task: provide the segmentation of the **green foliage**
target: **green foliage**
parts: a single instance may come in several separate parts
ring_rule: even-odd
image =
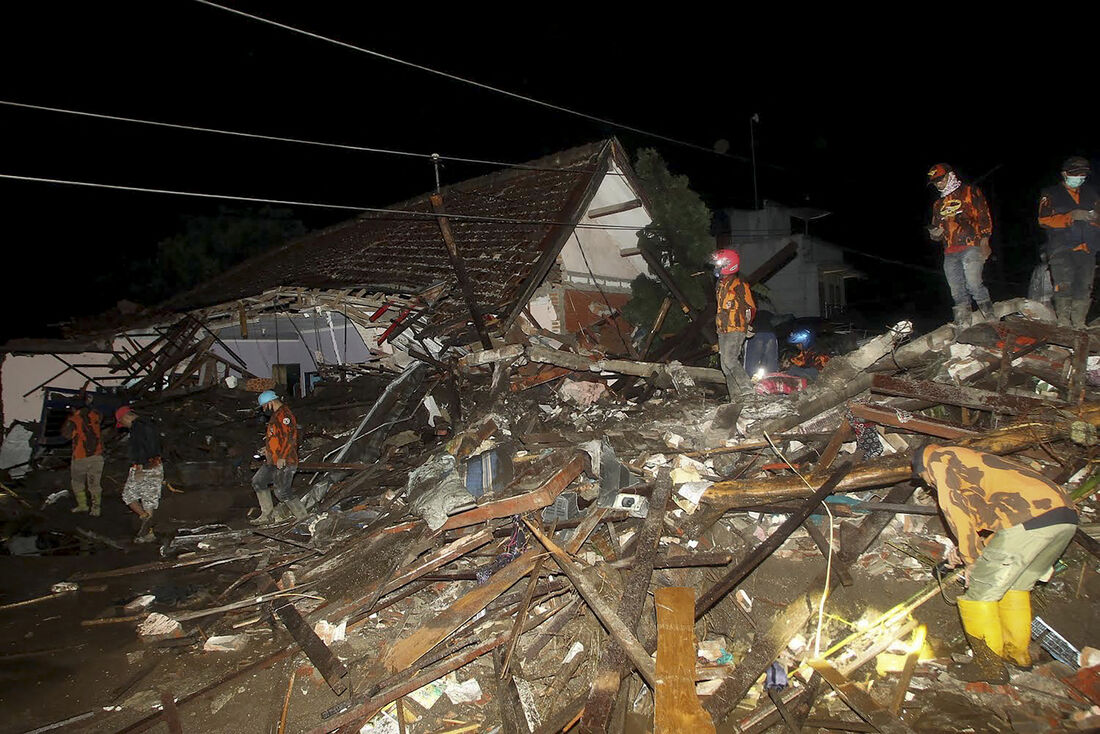
[[[242,261],[282,244],[287,240],[304,234],[305,226],[286,209],[277,209],[266,206],[254,211],[240,211],[222,208],[216,216],[188,216],[183,219],[183,231],[157,243],[155,263],[142,264],[146,272],[134,273],[133,295],[149,303],[158,302],[187,290],[221,273]]]
[[[642,149],[637,155],[635,170],[651,205],[652,223],[638,233],[638,246],[648,248],[667,269],[693,306],[703,308],[714,285],[709,259],[714,250],[714,239],[710,233],[711,213],[698,195],[691,190],[686,176],[672,174],[659,154],[654,149]],[[662,302],[671,293],[656,279],[641,274],[631,283],[632,297],[623,310],[626,317],[633,324],[647,328],[652,325]],[[675,332],[687,325],[687,320],[678,303],[673,303],[661,332]]]

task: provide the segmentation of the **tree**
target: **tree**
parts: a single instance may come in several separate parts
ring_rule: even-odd
[[[709,259],[714,250],[714,238],[710,233],[711,213],[700,197],[691,190],[687,176],[672,174],[659,154],[653,148],[638,151],[635,169],[651,207],[652,223],[638,232],[638,246],[651,251],[665,267],[692,305],[698,308],[704,307],[709,293],[713,288]],[[651,326],[664,298],[671,295],[657,279],[640,274],[631,284],[632,297],[622,310],[630,323],[647,328]],[[662,331],[677,331],[687,325],[687,318],[675,303],[667,317]]]
[[[183,231],[157,242],[155,261],[143,261],[137,264],[131,282],[131,296],[147,303],[155,303],[187,290],[219,274],[239,262],[268,250],[305,233],[305,227],[290,210],[265,207],[255,210],[234,210],[223,206],[216,215],[184,216]]]

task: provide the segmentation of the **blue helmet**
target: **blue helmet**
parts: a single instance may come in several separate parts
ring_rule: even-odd
[[[802,328],[792,331],[788,336],[787,341],[789,344],[798,345],[804,348],[810,346],[814,340],[811,331],[806,328]]]
[[[261,407],[279,398],[277,394],[272,390],[267,390],[258,395],[258,405]]]

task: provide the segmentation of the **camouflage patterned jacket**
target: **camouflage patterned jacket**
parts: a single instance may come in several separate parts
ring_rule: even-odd
[[[719,334],[734,332],[744,332],[752,321],[756,311],[756,306],[749,285],[737,275],[722,277],[718,282],[716,296],[717,300],[716,329]]]
[[[72,441],[72,459],[80,459],[103,454],[103,444],[101,434],[101,423],[99,413],[86,407],[74,411],[68,416],[61,429],[62,436]]]
[[[974,186],[964,184],[953,192],[936,200],[932,207],[931,227],[943,228],[943,234],[933,239],[944,244],[944,252],[948,254],[963,251],[968,247],[979,246],[981,237],[990,237],[992,230],[992,224],[989,207],[981,190]]]
[[[1041,523],[1076,522],[1076,513],[1070,500],[1060,487],[1040,474],[1016,462],[988,453],[960,447],[930,446],[924,450],[924,469],[936,487],[938,503],[959,544],[960,557],[969,565],[978,559],[985,543],[980,534],[1023,524],[1029,524],[1045,515],[1052,522]]]
[[[298,425],[295,417],[288,407],[284,404],[270,417],[267,425],[265,444],[268,461],[274,465],[281,459],[285,461],[287,465],[298,465]]]

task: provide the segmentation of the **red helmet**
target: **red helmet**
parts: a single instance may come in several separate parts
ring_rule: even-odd
[[[944,163],[939,163],[930,168],[927,174],[928,182],[932,184],[952,172],[953,172],[953,168],[949,165]]]
[[[719,271],[720,275],[731,275],[739,272],[740,262],[740,258],[737,251],[730,249],[719,249],[711,257],[711,262]]]

